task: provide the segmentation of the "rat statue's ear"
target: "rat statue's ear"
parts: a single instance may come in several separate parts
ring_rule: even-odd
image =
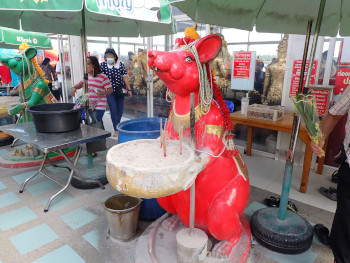
[[[200,39],[196,44],[196,46],[199,57],[201,64],[206,63],[212,60],[217,56],[220,51],[222,43],[222,41],[221,37],[215,34],[214,34],[207,36]]]
[[[30,59],[34,58],[37,54],[37,50],[35,48],[31,47],[27,48],[24,52],[25,56],[29,59]]]

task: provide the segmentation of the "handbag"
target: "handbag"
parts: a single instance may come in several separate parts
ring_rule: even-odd
[[[346,151],[344,147],[344,144],[342,143],[334,158],[334,162],[338,164],[338,165],[342,165],[346,160],[347,158]],[[348,149],[350,148],[350,144],[349,143]]]
[[[102,123],[97,121],[97,120],[93,112],[95,109],[101,98],[99,98],[94,105],[89,105],[89,108],[85,105],[84,109],[82,113],[82,117],[81,119],[85,121],[85,124],[94,127],[101,129],[103,129]],[[102,139],[95,141],[87,143],[86,144],[86,149],[88,154],[91,154],[95,152],[107,150],[106,141],[106,139]]]
[[[127,96],[128,92],[127,94],[127,90],[125,86],[124,79],[123,82],[123,86],[119,87],[116,88],[113,92],[116,97],[122,97]]]
[[[125,83],[123,77],[122,79],[122,86],[120,86],[116,87],[113,91],[113,94],[117,97],[123,97],[128,95],[128,94]],[[112,76],[112,78],[116,78],[115,74],[113,70],[111,70]]]

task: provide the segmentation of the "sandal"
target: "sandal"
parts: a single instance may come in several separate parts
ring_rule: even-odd
[[[331,176],[331,181],[334,183],[338,183],[338,169],[336,172],[335,170]]]
[[[265,199],[264,201],[266,206],[271,207],[279,207],[279,203],[280,201],[278,197],[277,200],[274,196],[270,196],[270,197]]]
[[[298,210],[296,206],[293,202],[289,201],[288,202],[287,209],[299,215],[301,215],[301,214]]]
[[[320,242],[326,245],[329,245],[330,243],[329,231],[324,225],[320,224],[316,224],[314,227],[314,231]]]
[[[335,188],[331,187],[328,188],[330,189],[328,189],[324,187],[320,187],[320,190],[321,194],[334,201],[337,201],[337,192]]]
[[[272,196],[269,197],[264,200],[265,204],[266,205],[270,207],[279,207],[280,202],[280,198]],[[298,211],[298,210],[296,206],[293,202],[289,201],[288,202],[287,209],[291,211],[300,215],[302,214]]]
[[[334,192],[337,192],[337,189],[333,187],[329,187],[329,191],[330,190]]]

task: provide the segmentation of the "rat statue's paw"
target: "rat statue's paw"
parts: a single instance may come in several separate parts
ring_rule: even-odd
[[[227,258],[230,254],[233,248],[238,242],[240,238],[240,237],[236,238],[235,238],[229,241],[222,241],[216,244],[213,249],[212,252],[212,256],[219,258]]]
[[[178,216],[176,215],[172,215],[172,216],[166,219],[162,222],[162,228],[168,231],[175,231],[177,227],[178,227],[181,222]]]

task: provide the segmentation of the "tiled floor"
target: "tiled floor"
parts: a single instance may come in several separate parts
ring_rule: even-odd
[[[22,169],[12,169],[0,168],[0,263],[24,263],[28,262],[43,263],[51,263],[110,262],[131,263],[130,256],[133,252],[133,242],[129,246],[117,245],[107,238],[108,226],[102,202],[117,192],[108,185],[105,189],[81,190],[71,187],[52,202],[49,212],[44,214],[43,210],[49,197],[60,189],[57,185],[40,175],[30,182],[22,195],[18,191],[20,186],[38,167]],[[250,175],[251,185],[279,194],[283,176],[284,166],[282,162],[262,157],[255,156],[249,157],[244,156]],[[320,186],[333,185],[329,180],[330,171],[326,171],[323,176],[311,173],[308,191],[305,195],[298,192],[302,168],[295,166],[291,192],[291,198],[330,211],[334,211],[335,203],[320,195],[317,190]],[[315,261],[315,253],[311,250],[305,254],[298,256],[283,257],[279,254],[263,250],[264,253],[277,262],[287,263],[292,262],[304,262],[311,263]],[[248,207],[246,211],[248,215],[263,205],[255,202]],[[105,164],[105,152],[93,160],[101,165]],[[82,157],[79,163],[82,167],[87,165],[87,157]],[[112,130],[107,114],[105,124],[107,130]],[[55,170],[49,169],[53,176],[64,177]],[[7,148],[0,149],[0,154],[5,152]],[[126,255],[122,260],[122,253]]]
[[[319,193],[320,186],[327,187],[331,186],[336,187],[336,185],[330,181],[331,175],[335,169],[331,167],[325,167],[322,175],[316,174],[314,170],[311,170],[309,180],[307,192],[303,193],[299,192],[299,188],[302,174],[302,168],[295,163],[293,171],[292,183],[290,193],[290,198],[312,206],[320,208],[334,213],[336,208],[336,202],[325,197]],[[248,156],[242,155],[245,162],[248,168],[250,184],[254,186],[280,195],[283,181],[284,173],[285,163],[261,156]]]

